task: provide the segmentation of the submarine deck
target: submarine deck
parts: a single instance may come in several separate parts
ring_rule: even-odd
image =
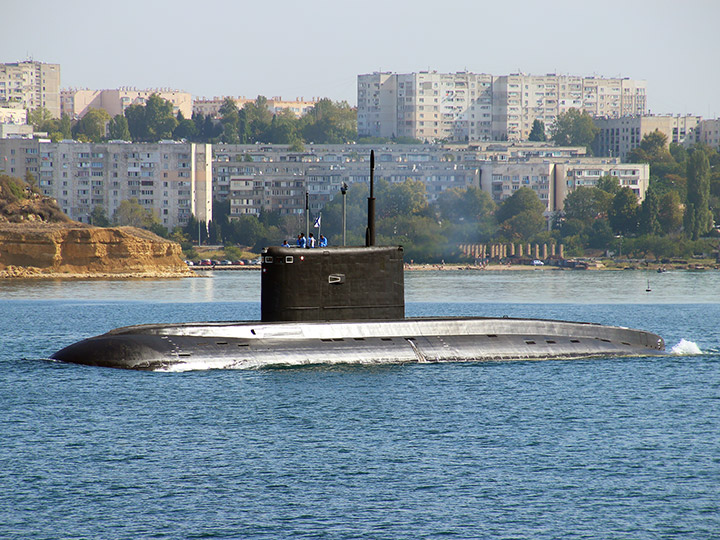
[[[335,363],[364,364],[566,358],[583,358],[601,356],[630,356],[663,354],[663,339],[652,333],[621,327],[551,320],[499,318],[409,318],[395,321],[362,321],[275,323],[251,322],[209,322],[141,325],[119,328],[102,335],[79,342],[54,354],[53,358],[60,361],[128,369],[179,370],[221,368],[250,368]]]

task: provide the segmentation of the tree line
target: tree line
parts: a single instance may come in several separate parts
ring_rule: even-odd
[[[91,108],[82,118],[73,121],[67,114],[58,119],[52,117],[47,109],[41,107],[29,112],[28,121],[37,131],[46,132],[53,141],[72,139],[84,142],[100,142],[110,140],[123,140],[135,142],[156,142],[160,140],[186,140],[191,142],[208,143],[250,144],[257,143],[287,144],[299,150],[307,143],[327,144],[346,143],[357,139],[356,111],[345,102],[334,102],[329,99],[321,99],[305,115],[298,117],[288,109],[275,113],[269,109],[267,98],[261,96],[239,108],[232,98],[225,98],[217,119],[197,112],[189,119],[184,117],[180,110],[175,116],[172,103],[153,93],[144,104],[134,104],[127,107],[123,113],[112,117],[104,110]]]

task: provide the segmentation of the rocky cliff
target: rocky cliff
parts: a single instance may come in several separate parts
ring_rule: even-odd
[[[145,230],[132,227],[98,228],[71,221],[61,210],[54,199],[42,195],[37,188],[20,179],[0,173],[0,278],[67,277],[83,278],[108,277],[182,277],[195,275],[184,263],[180,246]]]
[[[102,228],[86,226],[78,223],[0,223],[0,278],[63,277],[87,278],[92,277],[180,277],[195,275],[184,263],[180,246],[145,230],[129,227]]]

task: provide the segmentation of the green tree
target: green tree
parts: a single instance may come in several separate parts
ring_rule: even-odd
[[[619,191],[620,187],[619,181],[616,176],[608,175],[603,175],[597,182],[596,187],[601,190],[611,195],[615,195]]]
[[[644,135],[638,147],[634,148],[628,153],[627,160],[631,163],[649,163],[651,164],[659,162],[670,162],[674,161],[672,156],[668,150],[667,145],[667,136],[656,129],[655,131]]]
[[[614,239],[614,235],[608,219],[602,218],[604,219],[598,219],[593,222],[588,235],[588,247],[595,249],[606,249]]]
[[[90,215],[90,223],[95,226],[100,227],[106,227],[110,226],[110,221],[107,215],[105,208],[99,205],[95,206]]]
[[[305,147],[303,142],[301,138],[297,137],[298,138],[293,139],[288,149],[292,152],[305,152]]]
[[[33,126],[36,131],[41,131],[48,132],[48,127],[53,119],[52,115],[49,110],[43,107],[39,107],[28,112],[27,117],[27,123]]]
[[[627,187],[621,187],[613,198],[608,217],[611,227],[617,234],[626,235],[631,235],[637,233],[638,223],[638,206],[637,197],[633,191]]]
[[[172,135],[174,140],[183,140],[192,141],[196,140],[198,134],[195,122],[193,120],[182,118],[184,119],[179,120],[178,124],[174,130]]]
[[[226,97],[223,102],[219,110],[219,112],[221,119],[222,130],[221,141],[230,144],[237,144],[241,142],[239,135],[240,116],[240,112],[234,99],[230,97]]]
[[[318,144],[337,144],[353,141],[357,136],[357,118],[356,111],[345,102],[333,102],[326,98],[318,101],[315,105],[302,119],[302,133],[304,140]]]
[[[441,218],[456,223],[479,221],[491,217],[496,210],[496,206],[488,193],[474,186],[471,186],[465,189],[457,188],[453,188],[443,191],[438,198],[437,203],[438,208]]]
[[[661,229],[664,234],[672,234],[679,231],[683,223],[683,211],[681,207],[681,201],[680,197],[676,191],[670,191],[660,196],[658,211],[658,219]]]
[[[130,130],[129,130],[127,118],[123,115],[118,114],[110,120],[108,125],[109,137],[112,140],[123,140],[127,141],[131,140]]]
[[[156,142],[162,139],[171,139],[178,122],[173,113],[173,106],[171,102],[162,98],[157,94],[151,94],[144,105],[135,104],[127,107],[124,113],[133,142]]]
[[[529,136],[528,141],[534,141],[543,142],[547,140],[544,122],[538,119],[534,119],[532,127]]]
[[[99,142],[106,138],[108,122],[111,120],[110,116],[105,110],[90,108],[86,114],[77,122],[73,128],[73,133],[74,137],[79,138],[83,136],[88,140],[94,142]]]
[[[598,188],[594,187],[579,186],[566,196],[564,203],[564,214],[567,219],[576,219],[588,223],[600,216],[607,213],[612,197],[606,192]]]
[[[240,118],[240,129],[239,136],[241,140],[246,137],[247,141],[242,142],[267,142],[267,136],[272,120],[272,113],[268,107],[267,98],[263,96],[258,96],[254,102],[249,102],[244,105],[242,111],[243,113]]]
[[[403,214],[420,214],[426,211],[428,207],[426,188],[425,184],[419,180],[406,179],[402,184],[389,184],[387,181],[377,182],[377,217],[381,219],[391,217],[396,217]]]
[[[661,233],[662,229],[659,218],[660,200],[654,189],[650,188],[646,193],[645,198],[641,205],[639,213],[639,233],[645,235],[657,235]]]
[[[681,145],[677,143],[669,143],[669,151],[673,159],[678,163],[685,163],[689,157],[687,150]]]
[[[173,106],[171,102],[161,97],[157,94],[152,94],[147,99],[145,105],[145,120],[149,142],[156,142],[162,139],[171,139],[173,131],[178,123],[173,113]]]
[[[687,199],[687,180],[684,175],[670,174],[665,174],[663,177],[651,176],[651,184],[660,196],[670,191],[674,191],[679,195],[681,202]]]
[[[687,200],[685,230],[692,239],[696,240],[711,229],[713,224],[712,214],[709,208],[710,182],[710,169],[707,154],[702,150],[695,150],[687,161]]]
[[[544,230],[546,222],[544,216],[545,206],[531,188],[522,187],[501,204],[496,213],[496,217],[502,234],[509,240],[528,240],[533,236]]]
[[[129,200],[123,200],[113,214],[113,221],[116,225],[123,226],[131,226],[141,228],[149,228],[154,224],[159,222],[158,218],[151,211],[146,209],[140,205],[137,199],[133,198]]]
[[[271,143],[278,144],[290,144],[297,140],[301,140],[298,134],[298,121],[293,112],[288,109],[285,109],[273,116],[268,132],[268,139]]]
[[[497,227],[494,214],[497,208],[489,194],[474,186],[470,186],[466,189],[452,188],[441,193],[436,202],[437,211],[446,229],[445,235],[452,241],[456,243],[473,243],[489,241],[496,231]]]
[[[590,147],[600,130],[594,123],[592,117],[585,111],[580,111],[574,108],[570,108],[567,112],[559,114],[556,119],[550,130],[553,141],[557,144],[563,146],[584,146],[588,149],[588,154],[593,155]]]
[[[149,141],[149,136],[145,114],[145,109],[144,105],[134,104],[127,107],[124,112],[124,115],[127,120],[129,131],[133,142]]]

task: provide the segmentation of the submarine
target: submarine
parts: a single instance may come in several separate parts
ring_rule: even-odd
[[[296,366],[331,363],[362,364],[424,363],[559,359],[577,359],[614,356],[654,356],[664,354],[665,345],[661,336],[645,331],[593,323],[524,318],[458,317],[405,318],[403,247],[399,246],[375,246],[375,200],[373,195],[374,155],[370,154],[370,192],[365,246],[304,249],[296,247],[266,247],[261,254],[261,321],[193,322],[174,324],[146,324],[123,327],[74,343],[51,355],[50,359],[62,362],[114,368],[159,371],[183,371],[197,369],[238,369]]]

